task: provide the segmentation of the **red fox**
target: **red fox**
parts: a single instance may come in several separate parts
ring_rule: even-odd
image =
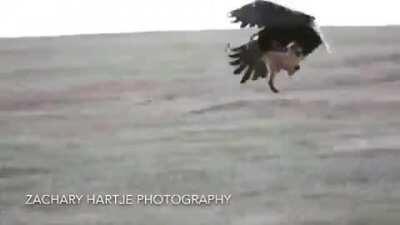
[[[285,70],[289,76],[293,76],[300,68],[299,64],[304,58],[303,52],[301,47],[295,42],[291,42],[284,48],[275,47],[276,50],[267,52],[263,55],[263,59],[267,68],[269,78],[268,83],[270,88],[273,92],[277,93],[279,92],[274,85],[274,81],[275,77],[281,70]]]

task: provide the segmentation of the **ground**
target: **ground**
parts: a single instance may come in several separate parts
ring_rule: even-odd
[[[247,40],[251,31],[220,31],[152,33],[9,39],[0,39],[0,225],[93,224],[149,224],[176,225],[180,224],[285,225],[398,225],[400,220],[400,45],[398,41],[400,27],[372,28],[343,28],[323,28],[334,52],[329,55],[322,48],[306,60],[301,70],[292,79],[282,73],[275,82],[282,92],[278,95],[270,92],[264,80],[240,85],[240,77],[233,75],[225,51],[226,44],[238,45]],[[232,193],[231,203],[227,206],[191,207],[105,206],[33,207],[24,205],[25,193],[102,193],[106,192],[121,193]]]

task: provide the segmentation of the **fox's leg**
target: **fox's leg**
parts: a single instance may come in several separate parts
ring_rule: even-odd
[[[275,93],[279,93],[279,91],[276,87],[275,88],[274,81],[276,74],[275,72],[270,72],[269,75],[269,79],[268,84],[272,92],[273,91]]]
[[[274,80],[277,72],[275,71],[271,61],[266,58],[265,60],[265,64],[267,68],[267,75],[266,79],[268,80],[268,84],[272,92],[276,93],[280,92],[275,88],[274,84]]]

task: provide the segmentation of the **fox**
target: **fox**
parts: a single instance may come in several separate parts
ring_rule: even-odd
[[[300,63],[304,58],[303,51],[300,45],[295,42],[290,42],[287,46],[283,48],[276,44],[275,45],[272,51],[269,51],[264,54],[262,58],[267,68],[268,78],[268,84],[271,90],[275,93],[279,93],[279,90],[275,86],[274,81],[277,74],[283,70],[287,72],[288,76],[293,76],[296,72],[300,70]]]

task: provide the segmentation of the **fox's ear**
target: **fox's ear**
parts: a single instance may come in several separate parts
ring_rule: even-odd
[[[297,46],[296,42],[291,42],[287,45],[287,49],[291,49]]]
[[[287,45],[287,49],[292,52],[296,54],[299,57],[304,56],[303,49],[299,44],[296,43],[298,42],[291,42]]]
[[[294,50],[292,51],[298,50],[303,48],[296,42],[294,41],[292,42],[291,42],[287,45],[287,49]]]

